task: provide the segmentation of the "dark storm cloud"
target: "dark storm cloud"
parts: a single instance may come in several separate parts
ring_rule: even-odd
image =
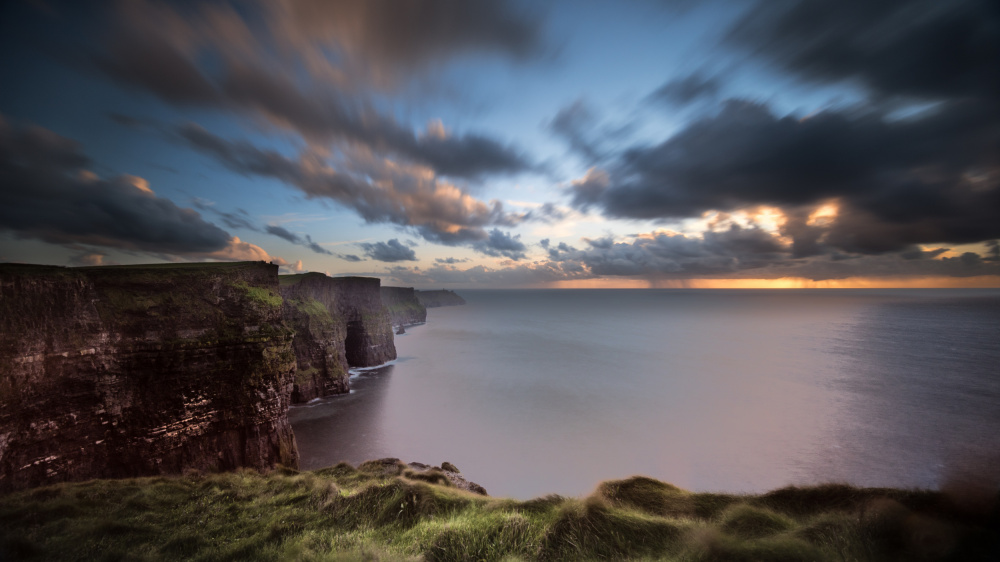
[[[472,244],[472,248],[479,252],[492,257],[505,257],[517,261],[526,258],[525,252],[527,248],[520,240],[520,235],[513,236],[498,229],[493,229],[488,233],[488,237]]]
[[[221,218],[224,223],[231,228],[241,228],[269,234],[283,239],[291,243],[303,246],[317,253],[334,256],[335,254],[313,241],[310,235],[301,236],[277,225],[258,225],[244,209],[239,209],[235,212],[226,212],[215,208],[213,203],[195,197],[192,204],[200,210],[212,213]]]
[[[948,251],[948,248],[937,248],[933,250],[924,250],[918,246],[917,245],[900,252],[899,256],[903,259],[911,260],[916,259],[932,259]]]
[[[106,54],[96,56],[94,62],[101,71],[123,83],[149,91],[165,101],[176,104],[199,105],[216,105],[222,102],[221,94],[210,80],[186,55],[158,34],[152,34],[123,30],[109,45]]]
[[[467,53],[498,53],[518,59],[525,59],[539,53],[542,47],[538,20],[527,14],[516,11],[510,2],[468,2],[464,0],[413,0],[402,3],[395,0],[351,0],[332,2],[321,0],[299,0],[281,3],[294,40],[320,40],[336,42],[351,55],[361,57],[369,64],[390,68],[397,72],[407,72]]]
[[[435,263],[447,265],[451,265],[468,262],[470,260],[467,258],[460,258],[462,259],[451,257],[446,258],[436,258]]]
[[[396,266],[389,269],[389,274],[400,282],[406,285],[466,285],[499,286],[506,287],[578,279],[587,279],[595,276],[571,263],[544,262],[540,263],[521,264],[509,267],[495,268],[476,266],[463,270],[450,265],[437,265],[425,269]]]
[[[257,231],[261,231],[260,227],[255,223],[244,209],[239,209],[235,212],[226,212],[215,208],[214,205],[199,198],[194,198],[191,205],[200,210],[212,213],[219,217],[227,227],[237,229],[237,228]]]
[[[751,210],[762,205],[780,208],[786,218],[780,232],[791,241],[790,259],[827,255],[839,258],[901,251],[908,258],[935,258],[914,251],[916,244],[980,242],[1000,236],[1000,48],[1000,11],[994,1],[853,1],[759,2],[729,33],[726,40],[808,82],[861,84],[869,99],[849,108],[827,109],[802,118],[777,114],[761,103],[727,99],[716,114],[703,116],[658,145],[637,145],[624,150],[602,170],[592,170],[568,189],[578,208],[596,207],[613,218],[680,219],[714,211]],[[679,102],[717,94],[720,84],[697,73],[665,85],[653,95]],[[810,214],[828,202],[839,210],[825,221],[812,222]]]
[[[203,220],[195,210],[177,207],[172,201],[155,196],[140,178],[126,176],[105,180],[83,170],[90,162],[76,142],[44,129],[35,127],[15,128],[0,119],[0,227],[20,237],[37,239],[56,244],[82,244],[170,254],[206,253],[224,249],[230,242],[230,234]]]
[[[1000,235],[1000,158],[1000,111],[972,101],[948,105],[919,118],[892,120],[875,111],[840,112],[827,110],[803,120],[775,116],[763,105],[730,100],[717,115],[703,118],[659,145],[625,151],[610,178],[588,178],[571,187],[575,205],[585,208],[595,204],[611,216],[634,218],[692,217],[708,210],[732,210],[764,204],[793,209],[834,199],[840,202],[840,212],[828,238],[830,244],[851,252],[879,252],[895,250],[917,243],[945,242],[956,243],[975,242]]]
[[[363,163],[358,159],[348,159],[348,168],[342,171],[334,170],[323,158],[308,152],[293,160],[275,151],[262,149],[242,141],[230,141],[219,137],[196,125],[190,124],[176,129],[176,135],[191,147],[213,158],[228,168],[240,174],[274,178],[299,189],[309,197],[318,197],[333,200],[353,210],[369,223],[390,223],[411,227],[427,240],[453,245],[485,241],[483,247],[489,248],[490,235],[483,227],[490,225],[511,226],[524,220],[525,216],[507,213],[499,201],[484,202],[455,187],[424,175],[407,172],[405,168],[389,165],[375,158]]]
[[[274,59],[273,50],[258,42],[241,13],[208,4],[197,4],[202,10],[190,8],[182,16],[168,7],[140,2],[124,4],[115,36],[96,60],[97,67],[118,82],[146,91],[173,105],[209,107],[263,115],[277,126],[293,129],[311,141],[360,143],[375,151],[385,151],[431,167],[440,174],[467,178],[496,173],[516,173],[536,167],[519,151],[483,134],[421,134],[374,109],[360,97],[346,90],[347,84],[325,82],[328,61],[325,52],[310,43],[301,45],[302,51],[278,50],[312,57],[303,63],[315,76],[305,82],[290,70],[298,64]],[[292,28],[272,22],[282,39],[298,44],[310,36],[292,33],[299,24],[318,34],[325,25],[344,26],[343,20],[326,21],[344,11],[365,21],[390,21],[411,8],[388,9],[388,4],[289,2],[273,6],[275,18],[316,12],[316,18],[293,18]],[[458,2],[463,6],[432,28],[471,25],[467,30],[431,41],[435,46],[424,52],[409,43],[424,41],[426,30],[410,33],[408,37],[385,38],[388,43],[409,49],[411,55],[422,60],[431,53],[446,57],[450,50],[470,47],[468,29],[482,30],[487,24],[481,17],[500,17],[491,24],[502,27],[514,21],[504,17],[498,4]],[[211,53],[215,63],[211,72],[198,65],[205,53]],[[500,45],[487,32],[479,43]],[[439,2],[420,2],[437,14]],[[397,48],[387,48],[382,54],[389,57]],[[369,42],[350,32],[347,37]],[[413,26],[415,21],[395,26]]]
[[[996,240],[990,240],[985,243],[988,249],[988,254],[983,260],[989,261],[1000,262],[1000,241]]]
[[[970,97],[997,99],[1000,92],[1000,10],[995,0],[957,0],[946,2],[935,0],[825,0],[821,1],[763,2],[730,32],[731,40],[775,61],[794,74],[808,79],[827,82],[850,80],[861,83],[876,95],[937,99],[952,99]]]
[[[588,161],[598,161],[601,157],[601,152],[592,138],[597,119],[592,109],[582,100],[578,100],[561,109],[547,125],[548,129],[557,137],[567,142],[571,149],[578,153]]]
[[[334,253],[324,248],[314,241],[313,240],[310,235],[305,235],[305,246],[314,252],[317,253],[329,255],[335,255]]]
[[[359,245],[367,256],[372,259],[385,262],[414,261],[417,260],[414,250],[396,239],[391,239],[386,242],[368,243],[360,243]]]
[[[700,73],[695,73],[685,77],[669,81],[652,93],[649,99],[662,101],[677,105],[687,105],[697,101],[716,99],[721,87],[721,83],[717,78]]]
[[[646,276],[652,274],[666,274],[679,277],[728,275],[742,270],[761,268],[787,259],[787,249],[775,235],[755,227],[747,228],[732,224],[728,229],[704,232],[701,238],[675,233],[657,232],[638,237],[630,242],[617,242],[611,237],[584,240],[588,247],[581,249],[562,243],[548,249],[550,260],[563,263],[575,263],[597,276]]]
[[[299,244],[302,243],[302,239],[297,235],[289,231],[282,227],[274,225],[269,225],[264,228],[266,232],[273,235],[295,244]]]

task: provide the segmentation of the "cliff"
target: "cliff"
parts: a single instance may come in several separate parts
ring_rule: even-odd
[[[448,306],[465,305],[466,301],[460,296],[454,292],[449,290],[431,290],[429,291],[416,291],[416,296],[419,302],[428,308]]]
[[[381,297],[383,302],[388,309],[392,319],[392,325],[403,326],[426,322],[426,307],[418,300],[414,288],[394,287],[381,287]]]
[[[348,367],[366,367],[378,365],[396,358],[390,313],[381,301],[379,279],[359,277],[329,277],[320,273],[280,276],[280,291],[284,301],[282,313],[286,323],[297,332],[293,344],[297,365],[297,369],[292,392],[292,403],[302,403],[318,397],[348,392]]]
[[[295,368],[291,331],[283,324],[276,265],[251,263],[71,268],[0,265],[0,491],[60,481],[178,473],[191,469],[214,470],[298,465],[296,443],[286,416]]]

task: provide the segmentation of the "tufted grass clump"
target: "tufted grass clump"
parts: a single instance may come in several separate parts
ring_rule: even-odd
[[[602,483],[590,497],[576,499],[552,495],[525,501],[476,495],[449,484],[441,469],[416,470],[394,458],[353,465],[345,463],[307,473],[280,468],[264,474],[249,469],[226,473],[112,480],[59,484],[0,496],[0,560],[316,560],[416,560],[439,561],[494,560],[582,560],[777,561],[997,560],[1000,552],[997,496],[983,499],[988,510],[965,511],[940,492],[856,488],[838,485],[783,489],[760,495],[693,493],[643,476]]]

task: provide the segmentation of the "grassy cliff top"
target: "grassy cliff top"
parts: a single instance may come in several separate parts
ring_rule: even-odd
[[[333,277],[317,272],[307,272],[309,273],[279,275],[279,284],[283,286],[295,285],[307,279],[319,279],[323,278],[344,283],[352,282],[357,283],[380,283],[380,279],[372,277],[354,276],[341,276]]]
[[[0,559],[75,560],[358,560],[593,560],[654,559],[696,561],[994,560],[999,548],[996,496],[965,504],[938,492],[856,488],[838,485],[784,489],[761,495],[694,494],[645,477],[603,483],[586,500],[551,496],[525,501],[486,497],[459,490],[432,474],[412,474],[404,466],[373,462],[355,468],[345,464],[311,472],[280,470],[264,475],[253,471],[63,484],[0,496]]]
[[[129,277],[137,275],[152,274],[167,280],[173,274],[189,275],[202,273],[211,274],[260,268],[278,268],[266,262],[202,262],[194,263],[186,262],[181,263],[118,265],[79,267],[70,267],[30,264],[8,263],[0,263],[0,274],[35,275],[80,275],[108,277],[121,276]]]

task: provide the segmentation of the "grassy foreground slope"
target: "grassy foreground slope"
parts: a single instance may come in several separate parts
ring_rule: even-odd
[[[997,500],[960,502],[937,492],[854,488],[836,485],[807,488],[787,488],[757,496],[693,493],[644,477],[602,483],[586,500],[552,496],[526,501],[486,497],[455,489],[438,473],[414,473],[401,464],[371,462],[356,468],[346,464],[311,472],[281,470],[263,474],[253,471],[61,484],[0,496],[0,560],[400,560],[605,560],[636,559],[754,561],[997,560]]]

